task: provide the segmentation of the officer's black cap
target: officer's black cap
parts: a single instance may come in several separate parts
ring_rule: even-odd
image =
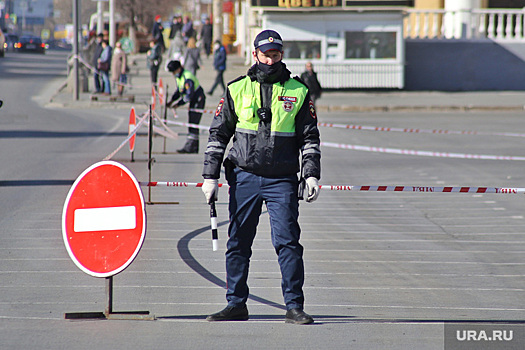
[[[277,50],[281,52],[283,51],[283,42],[281,37],[276,31],[270,30],[264,30],[255,37],[254,44],[255,49],[259,49],[260,51],[265,52],[269,50]]]
[[[180,61],[176,60],[172,60],[168,63],[167,67],[168,71],[173,72],[177,70],[177,69],[181,67],[181,65]]]

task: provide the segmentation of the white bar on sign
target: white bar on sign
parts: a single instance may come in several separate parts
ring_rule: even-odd
[[[121,207],[108,207],[100,208],[76,209],[74,213],[74,232],[80,232],[105,231],[115,230],[134,229],[136,226],[136,206],[123,206]]]

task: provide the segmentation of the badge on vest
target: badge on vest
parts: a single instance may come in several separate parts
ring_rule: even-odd
[[[291,112],[294,108],[294,103],[298,102],[296,97],[282,96],[278,96],[278,100],[281,101],[283,101],[282,107],[285,112]]]

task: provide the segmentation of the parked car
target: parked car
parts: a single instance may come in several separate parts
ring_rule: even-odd
[[[41,38],[34,36],[21,36],[19,41],[15,43],[15,50],[18,52],[33,52],[45,54],[46,45],[42,42]]]
[[[0,27],[0,57],[4,57],[5,49],[5,36]]]
[[[15,34],[7,33],[9,34],[5,34],[6,39],[4,44],[6,53],[7,52],[12,51],[14,51],[15,47],[14,45],[19,41],[19,37]]]

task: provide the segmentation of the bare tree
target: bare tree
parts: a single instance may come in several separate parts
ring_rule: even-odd
[[[160,15],[165,19],[173,13],[174,8],[181,7],[183,3],[187,2],[183,0],[159,0],[152,2],[140,0],[120,0],[115,3],[116,11],[120,12],[123,16],[129,18],[132,26],[136,28],[137,24],[142,24],[149,28],[152,26],[155,16]]]

